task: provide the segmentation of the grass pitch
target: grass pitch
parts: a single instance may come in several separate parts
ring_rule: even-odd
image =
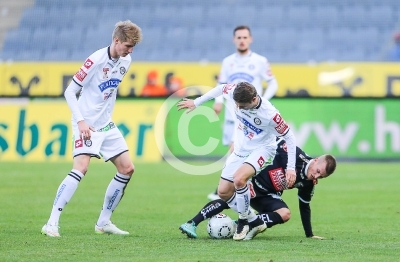
[[[232,240],[213,240],[207,236],[205,221],[198,228],[199,239],[188,239],[178,231],[179,225],[194,216],[207,201],[206,195],[215,189],[220,175],[192,176],[181,173],[167,164],[136,164],[136,172],[127,189],[124,198],[114,213],[112,219],[117,226],[130,232],[130,236],[118,236],[96,235],[93,230],[102,205],[105,189],[115,173],[112,164],[94,160],[87,175],[81,182],[77,191],[61,216],[60,227],[61,238],[49,238],[40,234],[41,228],[48,218],[57,188],[71,168],[69,163],[30,164],[26,163],[0,163],[0,261],[225,261],[400,261],[400,163],[339,163],[337,170],[330,178],[321,180],[317,186],[311,206],[312,210],[312,221],[314,234],[328,238],[322,241],[305,238],[298,211],[297,190],[286,191],[283,197],[292,211],[292,219],[285,224],[276,226],[248,242],[236,242]],[[235,214],[230,210],[225,213],[235,218]]]

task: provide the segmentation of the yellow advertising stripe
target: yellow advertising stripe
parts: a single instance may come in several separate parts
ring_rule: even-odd
[[[400,72],[397,64],[391,63],[321,63],[316,65],[296,64],[271,64],[272,70],[278,80],[279,86],[277,93],[278,97],[294,96],[341,97],[351,96],[356,97],[375,97],[400,96]],[[74,74],[80,67],[81,63],[23,63],[1,64],[0,69],[1,74],[0,83],[0,96],[17,96],[29,94],[31,96],[61,96]],[[189,87],[187,95],[193,95],[205,92],[216,85],[220,67],[220,63],[137,63],[133,62],[131,67],[119,87],[119,95],[124,96],[140,96],[148,74],[152,70],[158,71],[159,78],[158,83],[165,84],[172,75],[181,78],[184,86]]]
[[[66,102],[62,98],[58,101],[35,101],[22,104],[13,103],[7,104],[0,104],[0,112],[7,112],[0,115],[0,157],[1,161],[45,161],[49,160],[62,161],[72,161],[72,149],[71,114]],[[113,120],[125,136],[133,161],[156,162],[163,160],[156,145],[154,127],[156,116],[162,105],[162,101],[120,101],[116,104],[113,116]]]

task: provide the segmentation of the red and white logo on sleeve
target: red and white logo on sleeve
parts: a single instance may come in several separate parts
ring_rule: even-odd
[[[228,94],[228,93],[231,89],[235,87],[235,84],[226,84],[223,88],[223,92],[224,94]]]
[[[87,69],[88,69],[94,64],[93,61],[92,61],[89,59],[87,59],[84,64],[83,66]]]
[[[83,82],[83,81],[87,75],[88,74],[81,69],[79,69],[79,70],[75,75],[75,76],[79,81]]]
[[[276,113],[277,114],[273,117],[273,121],[277,124],[275,128],[275,129],[279,134],[283,134],[287,131],[289,127],[282,117],[281,118],[280,114]]]

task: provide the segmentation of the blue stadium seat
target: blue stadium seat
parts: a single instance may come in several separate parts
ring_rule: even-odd
[[[298,46],[299,50],[306,52],[315,52],[323,47],[324,42],[325,38],[325,33],[324,29],[316,27],[317,28],[307,28],[298,33],[298,37],[299,35],[298,42],[299,40]]]
[[[196,49],[202,50],[211,49],[220,43],[219,42],[217,37],[218,35],[218,31],[216,28],[212,27],[195,27],[190,35],[189,42],[191,48]]]
[[[164,36],[160,43],[162,47],[167,49],[169,48],[173,48],[178,49],[185,48],[188,46],[189,42],[189,29],[186,27],[176,27],[174,28],[170,28],[166,31]]]
[[[345,6],[341,12],[340,11],[339,20],[339,25],[345,27],[352,28],[356,28],[362,26],[364,26],[368,24],[368,20],[365,19],[367,14],[366,7],[364,6],[358,5],[356,6]]]
[[[178,20],[176,17],[178,13],[179,8],[175,6],[161,6],[157,5],[154,10],[154,12],[155,13],[151,14],[152,21],[151,19],[151,25],[154,26],[160,26],[162,27],[167,25],[170,26],[178,26]]]
[[[329,49],[334,50],[345,50],[352,46],[354,46],[354,38],[355,34],[354,30],[347,28],[331,28],[328,32],[327,36],[325,40],[324,46]]]
[[[217,5],[208,6],[205,12],[205,18],[204,16],[205,26],[212,26],[217,28],[226,27],[232,27],[233,30],[233,27],[237,25],[235,24],[234,26],[230,20],[232,17],[232,7],[230,6],[226,6],[221,4],[217,4]]]
[[[205,59],[211,62],[216,62],[221,63],[223,59],[229,55],[231,51],[232,50],[228,50],[217,47],[212,48],[208,49],[207,49],[204,54],[204,59]]]
[[[152,26],[154,18],[154,13],[153,15],[154,10],[153,6],[137,6],[127,9],[125,14],[126,18],[130,20],[138,25],[142,28],[146,28]]]
[[[15,59],[13,60],[20,61],[42,61],[43,59],[43,53],[41,50],[37,49],[38,50],[29,51],[31,50],[20,50],[20,51],[15,53]]]
[[[275,31],[275,38],[274,36],[276,48],[275,49],[287,50],[291,50],[295,48],[298,44],[298,37],[299,31],[291,27],[287,28],[283,27],[284,28],[280,28]]]
[[[30,49],[31,45],[32,30],[27,28],[18,28],[20,29],[8,30],[5,36],[5,40],[3,46],[3,52],[10,52],[28,49],[29,47]]]
[[[176,61],[177,51],[176,51],[172,49],[165,49],[163,50],[156,49],[149,51],[148,57],[148,61]]]
[[[57,6],[54,6],[49,9],[47,16],[46,14],[47,25],[60,29],[63,28],[68,28],[74,25],[75,25],[74,14],[75,10],[70,7],[66,8],[61,8]]]
[[[202,51],[197,49],[183,49],[181,50],[180,50],[174,60],[179,61],[187,61],[185,62],[192,61],[199,61],[205,58]]]
[[[45,50],[52,50],[56,48],[55,44],[56,42],[56,36],[58,32],[57,32],[55,28],[37,28],[33,33],[32,38],[30,42],[30,48],[27,49],[33,51],[38,49]]]
[[[164,43],[164,33],[162,29],[160,28],[146,28],[148,29],[143,29],[142,33],[143,35],[143,39],[141,43],[139,44],[141,48],[147,49],[149,50],[161,47],[161,46],[165,46]]]
[[[258,26],[265,27],[274,28],[283,26],[285,20],[287,16],[284,7],[279,5],[280,6],[265,6],[265,7],[261,9],[261,14],[257,19],[256,25]]]
[[[83,39],[83,49],[92,50],[93,53],[96,50],[107,46],[110,45],[112,39],[111,38],[111,32],[106,32],[105,30],[99,29],[97,30],[88,30],[86,34],[85,33],[82,39]]]
[[[83,63],[95,50],[79,49],[75,49],[77,50],[72,50],[71,54],[70,55],[68,60],[70,61],[74,61]]]
[[[100,10],[97,6],[95,7],[82,7],[84,6],[76,8],[77,9],[73,12],[73,16],[72,18],[74,22],[75,25],[83,27],[93,26],[97,26],[99,22],[103,19],[99,17]]]
[[[251,27],[255,22],[258,18],[258,13],[257,8],[253,5],[245,5],[247,6],[236,5],[233,9],[232,14],[230,14],[230,19],[234,24],[239,25],[247,25]]]
[[[313,21],[311,14],[311,10],[309,6],[290,6],[286,12],[286,16],[284,20],[286,26],[297,27],[302,27],[311,26],[316,21]]]
[[[377,26],[381,28],[391,28],[395,25],[395,21],[396,22],[394,17],[393,10],[390,6],[386,5],[382,5],[378,6],[372,6],[367,12],[367,16],[364,18],[367,19],[371,25],[373,25]]]
[[[56,49],[67,50],[72,50],[80,48],[81,45],[82,47],[83,39],[83,30],[79,27],[75,27],[71,28],[65,28],[59,31],[59,32],[56,36],[56,40],[55,47]]]
[[[320,27],[329,27],[327,26],[333,27],[337,25],[338,25],[339,15],[339,11],[337,7],[332,5],[328,5],[330,6],[317,6],[312,14],[314,23],[318,25]]]
[[[46,61],[68,61],[69,59],[70,54],[68,50],[64,49],[56,49],[58,50],[54,50],[44,51],[44,53],[43,60]]]
[[[20,27],[23,28],[35,29],[36,28],[45,26],[46,22],[47,12],[46,8],[42,7],[32,7],[34,8],[27,9],[23,12],[20,23]]]
[[[205,24],[204,16],[205,14],[204,7],[199,5],[195,5],[197,6],[182,6],[175,15],[172,15],[175,17],[174,21],[176,21],[176,25],[179,26],[186,26],[191,28],[195,27],[199,27]]]

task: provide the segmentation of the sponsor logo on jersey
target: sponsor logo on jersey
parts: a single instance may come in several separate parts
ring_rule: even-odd
[[[102,83],[98,86],[101,92],[103,92],[107,89],[112,88],[117,88],[118,86],[121,81],[120,79],[113,78],[109,79],[109,80]]]
[[[265,161],[263,157],[261,155],[257,162],[259,164],[260,168],[265,164]]]
[[[87,70],[88,69],[94,64],[93,61],[92,61],[89,59],[87,59],[84,64],[84,66]]]
[[[239,129],[242,130],[245,136],[246,137],[250,139],[250,140],[254,137],[254,133],[249,130],[250,129],[246,127],[242,128],[241,128],[239,124]]]
[[[108,92],[104,93],[104,100],[106,100],[113,96],[114,90],[116,89],[111,89],[109,94]]]
[[[275,128],[276,131],[280,134],[284,134],[289,128],[289,127],[280,115],[281,114],[275,113],[277,114],[273,117],[273,121],[278,125]]]
[[[89,138],[88,140],[84,140],[84,142],[87,147],[91,147],[92,146],[92,142]]]
[[[260,125],[262,123],[260,119],[258,118],[254,118],[254,123],[258,125]]]
[[[108,79],[108,71],[111,69],[107,68],[103,68],[103,74],[104,72],[103,77],[104,81],[106,79]]]
[[[249,82],[249,83],[253,82],[254,78],[254,77],[246,73],[240,72],[238,73],[236,73],[230,76],[229,77],[229,81],[227,82],[236,82],[237,80]]]
[[[236,115],[239,120],[246,126],[256,133],[256,134],[260,134],[263,130],[259,128],[256,127],[245,119],[241,117],[238,115]]]
[[[79,69],[79,70],[75,75],[75,76],[79,81],[83,82],[83,81],[87,75],[88,74],[81,69]]]
[[[78,148],[83,147],[83,143],[82,139],[75,140],[75,144],[74,142],[75,148]]]
[[[224,85],[223,89],[223,93],[225,94],[229,94],[228,93],[231,89],[235,87],[235,84],[228,84]]]
[[[123,75],[126,73],[126,68],[125,67],[121,67],[120,70],[120,74]]]
[[[285,174],[282,168],[279,168],[275,169],[268,171],[272,184],[274,187],[276,191],[282,191],[286,189],[287,189],[287,184]]]

